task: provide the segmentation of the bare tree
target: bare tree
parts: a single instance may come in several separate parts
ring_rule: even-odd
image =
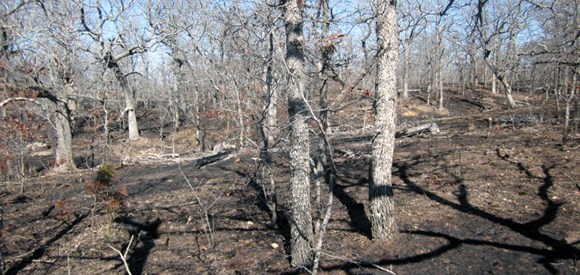
[[[136,72],[132,71],[127,72],[123,63],[133,56],[146,52],[154,44],[158,42],[153,40],[156,31],[152,29],[146,32],[141,30],[146,26],[141,26],[144,22],[136,20],[130,20],[139,9],[135,8],[136,3],[132,1],[126,4],[124,0],[117,3],[111,2],[105,7],[103,3],[98,2],[94,5],[90,3],[79,0],[77,2],[80,12],[79,16],[85,41],[93,42],[84,46],[84,50],[92,54],[94,58],[100,62],[104,67],[112,72],[120,87],[125,99],[125,112],[128,118],[129,139],[134,140],[140,137],[137,121],[135,99],[134,91],[131,89],[128,77]]]
[[[69,100],[76,92],[74,63],[79,59],[73,47],[76,38],[74,29],[69,25],[63,23],[63,15],[70,6],[59,4],[55,2],[47,5],[28,5],[27,13],[36,15],[30,17],[21,24],[20,39],[31,45],[35,45],[35,49],[19,50],[13,54],[19,55],[20,67],[13,66],[7,69],[12,77],[10,81],[6,82],[5,87],[17,91],[23,91],[29,97],[17,98],[9,98],[0,103],[0,107],[17,100],[34,101],[38,99],[46,99],[50,102],[49,109],[49,117],[56,131],[57,143],[53,170],[59,172],[75,170],[72,149],[72,131],[71,126],[72,118]],[[64,13],[55,13],[56,10]],[[41,25],[39,21],[45,22]]]
[[[477,3],[476,23],[478,35],[484,50],[484,60],[495,78],[502,84],[507,101],[510,108],[515,108],[517,104],[512,96],[512,85],[510,82],[510,77],[519,64],[519,54],[515,46],[517,42],[517,36],[526,26],[526,20],[529,16],[530,12],[534,7],[523,2],[526,1],[495,1],[479,0]]]
[[[529,42],[525,48],[524,53],[535,66],[535,78],[544,81],[540,85],[545,87],[546,95],[552,89],[558,108],[562,100],[564,104],[563,142],[568,142],[571,131],[576,132],[580,115],[578,91],[578,80],[580,76],[580,34],[578,30],[580,19],[580,2],[572,0],[560,0],[556,1],[539,1],[533,2],[534,7],[539,9],[535,17],[536,24],[541,26],[541,31],[535,40]],[[575,118],[572,118],[572,105],[575,105]],[[570,125],[573,120],[576,125]]]
[[[400,96],[404,98],[408,97],[409,83],[409,75],[411,60],[411,47],[414,42],[416,37],[420,35],[426,29],[426,17],[427,14],[423,9],[421,1],[415,1],[407,0],[405,1],[401,1],[399,5],[399,9],[401,16],[399,17],[400,23],[399,23],[402,35],[401,42],[403,48],[402,51],[403,55],[401,68],[402,86],[402,92]]]
[[[397,232],[394,214],[395,208],[391,178],[391,174],[396,130],[396,100],[397,96],[396,81],[396,71],[398,59],[398,30],[396,20],[396,1],[377,1],[377,15],[376,28],[378,52],[377,56],[378,60],[375,99],[375,135],[372,145],[372,156],[370,168],[370,178],[369,191],[371,231],[373,239],[392,239]]]

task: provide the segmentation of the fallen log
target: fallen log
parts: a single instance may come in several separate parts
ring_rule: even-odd
[[[395,135],[397,138],[400,137],[408,137],[427,132],[429,132],[433,134],[441,132],[437,124],[435,123],[426,123],[428,124],[423,124],[418,126],[399,131],[397,131]]]
[[[202,158],[197,160],[195,166],[198,170],[199,169],[204,166],[217,162],[224,159],[228,156],[230,152],[228,151],[222,151],[215,154]]]
[[[492,107],[488,106],[483,102],[477,99],[467,98],[460,98],[460,100],[476,106],[482,109],[481,110],[481,111],[488,110],[492,109],[490,108]]]

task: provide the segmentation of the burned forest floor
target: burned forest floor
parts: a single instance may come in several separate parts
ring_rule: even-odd
[[[369,125],[373,119],[356,120],[348,113],[334,125],[330,136],[338,172],[331,217],[324,240],[319,273],[328,274],[537,274],[579,274],[580,270],[580,138],[574,134],[566,144],[562,143],[563,111],[558,110],[554,100],[544,101],[541,95],[515,95],[521,106],[510,111],[505,105],[503,97],[473,93],[469,94],[448,93],[444,112],[425,104],[424,94],[400,100],[398,122],[401,129],[429,122],[437,123],[441,131],[397,138],[393,168],[393,182],[397,224],[400,233],[392,241],[373,241],[368,236],[368,173],[372,135]],[[3,182],[0,188],[4,209],[3,246],[6,274],[125,274],[125,267],[117,250],[124,254],[132,274],[291,274],[287,219],[290,207],[289,166],[287,143],[282,142],[273,149],[271,170],[278,203],[276,225],[271,221],[272,214],[264,204],[264,191],[271,196],[271,182],[267,167],[258,165],[259,152],[250,145],[232,151],[224,159],[201,167],[196,160],[211,153],[160,151],[156,134],[145,135],[138,142],[115,140],[111,150],[115,165],[114,189],[119,195],[118,200],[98,200],[95,208],[95,195],[91,190],[98,168],[88,168],[65,174],[46,173],[23,180]],[[151,236],[138,236],[132,240],[126,224],[117,222],[119,215],[144,227],[153,226]],[[320,207],[315,203],[316,185],[312,184],[313,216],[320,217],[318,209],[326,210],[328,188],[323,181]],[[178,132],[171,141],[182,149],[192,145],[191,138]],[[75,136],[75,147],[82,153],[83,144],[89,136]]]

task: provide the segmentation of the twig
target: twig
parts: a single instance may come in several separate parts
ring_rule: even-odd
[[[128,264],[126,260],[127,255],[132,243],[134,236],[131,236],[131,238],[127,247],[124,254],[119,250],[108,244],[109,247],[119,254],[128,274],[131,275],[133,275],[132,274],[129,268]]]
[[[376,268],[380,270],[388,273],[391,274],[395,275],[396,273],[388,269],[382,267],[373,263],[368,263],[371,265]]]

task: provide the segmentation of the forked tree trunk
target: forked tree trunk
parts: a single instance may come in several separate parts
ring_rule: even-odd
[[[506,97],[506,99],[510,108],[514,108],[518,106],[517,105],[512,96],[512,91],[511,86],[503,76],[496,75],[498,80],[502,85],[504,88],[504,93]]]
[[[288,97],[288,110],[291,129],[291,145],[290,158],[291,176],[290,180],[292,196],[292,214],[290,223],[291,231],[291,263],[295,268],[302,269],[312,266],[314,255],[312,249],[313,233],[310,196],[309,157],[309,141],[307,125],[305,121],[307,117],[307,109],[303,98],[305,77],[303,45],[304,41],[303,30],[303,1],[288,1],[285,5],[284,17],[286,36],[286,63],[288,67],[290,87]]]
[[[372,156],[370,170],[370,181],[369,190],[371,233],[373,239],[392,239],[397,232],[394,214],[395,208],[391,178],[391,173],[394,149],[396,126],[396,100],[397,96],[396,81],[396,73],[398,58],[398,33],[396,21],[396,0],[378,1],[376,30],[378,43],[378,62],[375,101],[376,118],[375,123],[375,137],[372,147]]]
[[[124,112],[127,113],[129,133],[129,140],[136,140],[140,138],[137,120],[135,107],[134,98],[128,83],[126,75],[123,73],[117,60],[110,56],[105,58],[107,68],[113,70],[115,77],[119,83],[122,91],[125,98],[125,107]]]

